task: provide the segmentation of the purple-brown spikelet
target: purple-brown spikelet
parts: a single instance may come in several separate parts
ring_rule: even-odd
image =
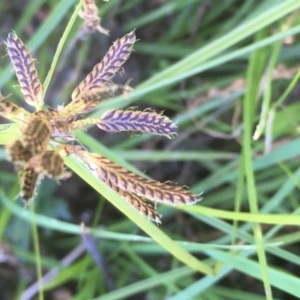
[[[154,207],[149,203],[145,202],[142,198],[138,196],[133,193],[126,191],[122,189],[118,186],[113,184],[112,181],[108,180],[106,181],[101,178],[111,189],[116,191],[121,197],[131,205],[138,211],[143,215],[149,219],[159,224],[161,223],[161,217],[156,211]],[[93,160],[93,155],[90,155],[87,151],[82,151],[80,146],[61,145],[59,150],[60,154],[68,156],[71,154],[75,154],[79,158],[81,158],[85,165],[91,169],[97,175],[95,171],[97,168],[97,166],[93,164],[98,162]]]
[[[78,115],[85,114],[91,111],[98,106],[100,102],[104,100],[108,100],[114,97],[122,95],[126,95],[133,90],[129,86],[112,84],[107,84],[100,87],[92,89],[81,95],[77,98],[72,101],[67,105],[60,110],[58,116],[63,123],[65,118],[70,118],[68,117]]]
[[[129,110],[125,111],[121,110],[111,110],[106,112],[102,115],[100,120],[96,125],[103,130],[108,131],[114,132],[127,131],[133,131],[148,132],[153,134],[162,135],[171,138],[176,134],[177,127],[169,118],[165,116],[152,111],[133,111]]]
[[[35,66],[34,61],[30,54],[30,53],[23,43],[17,36],[15,33],[10,33],[6,42],[7,48],[8,53],[16,73],[25,101],[29,104],[36,107],[37,110],[41,108],[43,103],[42,94],[42,86],[39,79]]]
[[[125,191],[129,192],[156,202],[162,202],[174,205],[185,204],[193,204],[201,200],[202,198],[186,190],[179,186],[174,186],[144,178],[117,165],[109,160],[105,157],[95,153],[88,153],[84,151],[77,152],[77,156],[83,160],[93,173],[103,181],[108,182],[115,186],[116,186]]]
[[[134,30],[132,31],[124,36],[124,37],[115,41],[101,62],[96,65],[93,69],[74,91],[72,94],[72,100],[74,100],[81,97],[81,95],[88,93],[90,90],[101,87],[101,86],[110,81],[117,71],[118,71],[128,58],[133,48],[133,45],[136,39]]]
[[[135,194],[125,191],[114,185],[110,182],[105,182],[114,190],[126,201],[130,204],[138,211],[143,215],[149,219],[159,224],[161,223],[161,219],[160,215],[156,212],[155,208],[150,204],[146,202]]]

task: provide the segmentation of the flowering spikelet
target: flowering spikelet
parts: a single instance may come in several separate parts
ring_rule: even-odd
[[[202,198],[178,186],[174,186],[144,178],[117,165],[109,160],[105,157],[95,153],[88,153],[85,151],[75,151],[74,154],[84,161],[91,171],[104,182],[108,183],[121,189],[124,191],[129,192],[156,202],[162,202],[174,205],[185,204],[193,204],[201,200]]]
[[[8,53],[15,70],[25,101],[29,104],[36,107],[37,110],[41,108],[43,103],[42,94],[42,86],[39,79],[35,66],[34,61],[31,56],[29,51],[15,33],[10,33],[6,42]]]
[[[64,162],[60,154],[55,150],[48,150],[42,155],[33,157],[28,163],[28,165],[35,169],[36,172],[39,173],[45,174],[47,177],[57,179],[64,179],[69,177],[70,173],[66,172],[64,166]]]
[[[3,117],[18,123],[23,121],[30,117],[30,113],[25,110],[17,105],[7,100],[0,92],[0,115]]]
[[[110,80],[121,67],[128,58],[132,50],[134,43],[136,39],[134,30],[119,40],[115,41],[101,62],[96,65],[93,69],[74,91],[72,94],[72,101],[82,97],[82,95],[87,94],[90,90],[99,88]]]
[[[140,197],[132,193],[119,188],[119,186],[115,185],[109,180],[106,181],[101,178],[111,189],[116,191],[121,197],[131,205],[138,211],[149,219],[159,224],[161,223],[161,217],[156,211],[154,207],[150,204],[146,202]],[[81,158],[89,168],[93,171],[95,168],[92,157],[93,156],[86,152],[81,150],[81,147],[79,146],[62,145],[61,147],[60,154],[68,156],[68,155],[73,154],[77,155],[77,157]],[[88,159],[90,163],[86,163]],[[89,160],[89,155],[91,159]]]
[[[60,155],[54,151],[48,150],[43,155],[41,159],[41,168],[45,171],[47,175],[54,178],[58,178],[65,172],[63,159],[62,159]]]
[[[22,133],[21,137],[24,148],[30,150],[33,155],[37,155],[41,154],[46,151],[46,149],[49,143],[52,131],[52,127],[51,126],[46,118],[42,118],[34,114],[33,114],[29,120],[27,126],[21,129]]]
[[[79,12],[79,16],[84,20],[83,29],[89,31],[89,32],[93,32],[96,30],[106,35],[108,35],[109,31],[100,26],[100,20],[101,20],[98,14],[98,9],[96,5],[95,4],[94,0],[85,0],[83,3],[83,8],[84,9]]]
[[[67,117],[74,116],[80,114],[84,114],[89,112],[99,105],[100,101],[107,100],[120,95],[125,95],[129,93],[132,89],[128,86],[111,84],[107,85],[92,89],[83,94],[79,97],[75,99],[67,105],[61,109],[58,113],[58,118],[63,121],[62,117],[67,116]]]
[[[39,182],[39,173],[36,172],[34,168],[29,167],[25,167],[23,171],[21,171],[20,182],[20,196],[24,202],[28,204],[32,199],[35,195],[35,189]]]
[[[47,119],[40,116],[36,114],[32,114],[29,119],[27,124],[21,130],[21,136],[15,141],[11,144],[7,146],[7,150],[8,156],[11,160],[18,163],[22,162],[26,162],[34,156],[43,154],[46,150],[49,143],[52,132],[52,128]]]
[[[159,224],[161,223],[161,219],[160,216],[152,205],[144,201],[139,197],[136,195],[132,193],[127,192],[114,185],[110,182],[106,183],[114,190],[126,201],[131,205],[138,211],[149,219]]]
[[[17,164],[28,162],[32,157],[33,156],[31,151],[30,149],[26,149],[23,144],[22,141],[19,140],[15,140],[12,144],[7,147],[7,151],[8,159],[12,161]]]
[[[35,195],[36,186],[38,185],[40,180],[45,175],[51,178],[60,179],[65,179],[69,177],[70,173],[65,171],[63,159],[60,155],[59,151],[60,147],[55,150],[49,150],[41,155],[34,156],[30,158],[30,160],[27,159],[25,164],[21,167],[21,171],[19,172],[20,182],[20,196],[27,205],[32,199]]]
[[[176,133],[177,126],[167,117],[152,111],[135,111],[129,110],[125,111],[121,110],[111,110],[106,112],[102,115],[100,120],[96,125],[103,130],[112,132],[129,131],[151,132],[152,134],[163,135],[171,139]]]

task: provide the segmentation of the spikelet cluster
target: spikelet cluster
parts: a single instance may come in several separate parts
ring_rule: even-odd
[[[154,180],[147,179],[139,175],[129,171],[119,166],[105,157],[95,153],[90,153],[77,147],[66,145],[64,148],[66,155],[74,154],[78,158],[92,171],[94,175],[100,179],[114,190],[124,199],[149,219],[155,221],[156,223],[160,223],[160,215],[156,212],[154,207],[143,200],[145,199],[155,202],[153,203],[161,202],[172,205],[190,204],[194,204],[202,199],[199,195],[196,195],[186,190],[181,187],[159,182]]]
[[[162,202],[173,205],[188,204],[193,204],[202,199],[200,197],[178,186],[170,185],[152,180],[147,179],[125,169],[112,162],[105,157],[95,153],[88,153],[85,151],[77,151],[76,155],[81,159],[82,159],[92,172],[103,181],[118,187],[122,190],[150,200],[156,202]]]
[[[31,113],[11,102],[0,93],[0,115],[11,120],[22,124],[19,136],[6,147],[9,160],[13,162],[19,171],[20,181],[20,196],[27,203],[35,196],[37,185],[44,176],[56,179],[65,179],[71,175],[64,168],[63,155],[75,155],[93,174],[104,182],[133,207],[150,220],[160,223],[160,216],[156,211],[156,206],[144,201],[162,202],[173,205],[184,204],[193,204],[200,200],[200,197],[180,187],[147,179],[125,169],[96,153],[90,153],[78,146],[66,144],[70,140],[76,140],[74,130],[85,127],[90,124],[97,125],[100,129],[111,132],[130,131],[135,131],[155,134],[172,138],[176,133],[176,126],[168,117],[150,110],[143,111],[125,110],[111,110],[106,112],[99,118],[84,118],[84,114],[88,113],[97,107],[99,103],[117,96],[129,96],[132,89],[128,86],[114,84],[111,80],[128,58],[136,41],[135,32],[132,31],[114,43],[105,56],[82,81],[72,93],[70,103],[64,106],[42,110],[43,102],[42,96],[43,91],[34,62],[29,51],[15,33],[10,33],[6,42],[8,54],[15,70],[25,101],[36,108],[36,112]],[[87,27],[100,26],[100,20],[93,1],[86,0],[81,16],[86,20]],[[54,149],[50,149],[52,139],[59,139],[62,145]]]

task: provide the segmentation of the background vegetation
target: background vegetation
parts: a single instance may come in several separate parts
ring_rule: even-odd
[[[82,21],[77,19],[71,29],[59,59],[46,96],[46,104],[53,106],[68,102],[72,91],[80,81],[104,55],[113,41],[135,28],[138,41],[130,58],[124,67],[125,73],[116,77],[115,82],[124,83],[130,79],[135,91],[127,101],[120,98],[101,104],[94,116],[112,107],[126,107],[136,105],[140,108],[155,108],[176,120],[179,127],[179,136],[173,140],[147,135],[109,134],[93,128],[86,132],[77,132],[78,139],[91,151],[100,153],[128,168],[138,170],[160,181],[171,180],[190,187],[196,193],[203,193],[203,201],[194,206],[182,207],[157,206],[164,222],[158,227],[143,218],[72,158],[65,161],[76,174],[59,185],[48,179],[41,184],[32,210],[25,210],[20,200],[14,201],[18,192],[18,180],[11,164],[6,161],[5,150],[1,148],[0,193],[0,299],[31,299],[34,295],[40,299],[173,299],[299,299],[300,231],[299,204],[300,172],[299,163],[300,141],[298,134],[300,111],[298,79],[300,16],[300,2],[295,0],[227,1],[200,0],[174,1],[111,0],[107,2],[96,1],[101,11],[102,25],[111,31],[109,38],[97,32],[78,41],[74,40]],[[4,41],[11,30],[15,31],[33,52],[42,83],[46,77],[61,38],[78,2],[74,0],[30,1],[11,0],[0,2],[0,38]],[[3,57],[0,62],[0,87],[4,95],[13,94],[10,99],[24,106],[5,48],[2,42],[0,49]],[[0,125],[0,144],[7,144],[18,132],[18,127]],[[44,276],[46,284],[43,293],[37,295],[38,279]],[[79,226],[82,222],[92,230]],[[42,269],[43,275],[36,271]]]

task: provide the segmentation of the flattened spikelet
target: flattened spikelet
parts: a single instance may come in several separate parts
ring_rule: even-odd
[[[114,190],[126,201],[131,205],[139,212],[144,216],[153,221],[159,224],[161,223],[161,219],[160,215],[156,212],[155,208],[150,204],[144,201],[139,197],[135,194],[124,191],[118,187],[113,185],[110,181],[106,183]]]
[[[163,135],[171,139],[176,133],[177,128],[175,124],[167,117],[152,111],[133,111],[129,110],[125,111],[121,110],[111,110],[106,112],[102,115],[100,120],[97,124],[98,127],[103,130],[112,132],[129,131],[133,131],[148,132],[159,135]]]
[[[90,90],[99,88],[110,80],[121,67],[128,58],[132,50],[134,43],[136,39],[134,30],[119,40],[115,41],[101,62],[97,64],[94,68],[72,93],[72,99],[73,101],[81,97],[89,92]]]
[[[109,85],[105,85],[101,87],[95,88],[88,91],[84,94],[72,101],[67,105],[60,110],[59,113],[58,118],[62,121],[76,115],[80,114],[84,114],[89,112],[99,105],[101,101],[110,99],[117,96],[124,95],[128,93],[133,90],[128,86],[111,84]]]
[[[108,180],[106,181],[102,180],[119,194],[122,198],[130,204],[143,215],[149,219],[157,223],[161,223],[161,217],[156,211],[154,207],[150,204],[142,200],[141,198],[134,194],[121,189]],[[60,148],[60,155],[66,155],[75,154],[85,162],[90,158],[88,158],[90,154],[84,151],[80,150],[80,146],[62,145]],[[93,172],[98,167],[93,165],[93,159],[89,160],[90,164],[86,164]]]
[[[18,123],[23,121],[29,118],[30,117],[30,113],[25,110],[17,105],[7,100],[0,92],[0,114],[1,116],[10,120]]]
[[[84,151],[81,151],[76,153],[97,177],[99,177],[102,181],[111,183],[112,185],[116,186],[124,191],[129,192],[156,202],[162,202],[174,205],[185,204],[193,204],[201,200],[202,198],[178,186],[169,185],[167,184],[144,178],[117,165],[101,155],[94,153],[88,153]]]
[[[118,194],[133,206],[133,207],[143,215],[149,219],[159,224],[161,223],[161,217],[156,211],[152,205],[144,201],[136,195],[132,193],[129,193],[120,189],[119,190]]]
[[[33,58],[31,56],[29,51],[15,33],[10,33],[6,42],[8,53],[16,73],[25,101],[29,104],[36,107],[37,110],[41,108],[43,104],[42,93],[42,86],[40,82],[34,62]]]

